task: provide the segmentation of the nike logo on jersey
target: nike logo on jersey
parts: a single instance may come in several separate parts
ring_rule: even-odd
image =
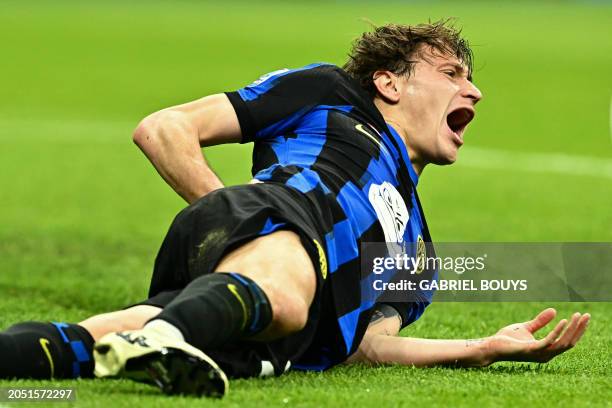
[[[381,145],[380,141],[375,138],[375,137],[365,130],[363,124],[357,124],[355,127],[355,129],[366,136],[380,147],[381,147]]]

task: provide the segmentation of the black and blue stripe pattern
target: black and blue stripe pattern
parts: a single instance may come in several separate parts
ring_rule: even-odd
[[[343,360],[354,351],[359,344],[369,321],[375,300],[362,295],[362,278],[360,270],[360,246],[362,242],[383,242],[395,233],[399,242],[417,242],[420,236],[426,242],[431,241],[416,191],[418,178],[411,165],[405,145],[396,131],[386,123],[367,93],[341,69],[333,65],[318,63],[294,70],[280,70],[267,75],[249,86],[227,94],[237,113],[243,136],[243,142],[254,142],[252,174],[258,180],[284,183],[306,195],[319,211],[317,230],[324,236],[329,276],[326,284],[331,285],[336,315],[336,320],[318,332],[313,346],[320,349],[306,354],[319,357],[294,364],[294,368],[323,369]],[[407,214],[394,225],[384,225],[371,196],[381,186],[398,192]],[[422,294],[422,302],[409,302],[399,305],[404,326],[419,318],[434,294],[427,292]],[[271,220],[268,231],[277,227]]]
[[[52,322],[52,323],[58,331],[65,344],[68,344],[73,353],[74,357],[72,364],[72,378],[80,377],[85,364],[90,365],[92,364],[92,357],[85,344],[82,340],[71,340],[68,335],[70,324],[59,322]]]

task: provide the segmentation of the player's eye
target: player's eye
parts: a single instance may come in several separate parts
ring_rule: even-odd
[[[451,78],[453,78],[457,76],[456,71],[452,70],[448,70],[443,72]]]

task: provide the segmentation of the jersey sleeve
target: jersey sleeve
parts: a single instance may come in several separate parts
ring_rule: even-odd
[[[299,122],[301,118],[317,105],[324,104],[327,98],[333,91],[337,67],[329,64],[312,64],[302,68],[291,70],[285,69],[272,72],[263,76],[253,83],[234,92],[226,93],[237,114],[242,134],[242,143],[274,137],[292,131]]]
[[[392,307],[397,311],[401,318],[401,330],[414,322],[419,319],[424,312],[426,307],[431,303],[427,301],[416,301],[414,302],[382,302]]]
[[[420,318],[426,309],[431,303],[433,299],[434,291],[432,290],[420,290],[412,294],[411,294],[409,298],[404,301],[390,302],[383,302],[395,308],[401,316],[402,322],[401,328],[402,329],[411,324]],[[437,281],[438,277],[437,269],[434,271],[425,271],[422,279],[429,275],[429,279]]]

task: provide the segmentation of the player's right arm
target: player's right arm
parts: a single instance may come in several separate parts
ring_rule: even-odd
[[[213,190],[224,186],[206,163],[200,147],[225,143],[258,141],[276,137],[292,130],[306,113],[319,104],[339,104],[338,99],[330,99],[337,76],[338,67],[327,64],[312,64],[295,70],[284,69],[270,73],[249,85],[235,92],[213,95],[188,103],[168,108],[152,114],[143,119],[134,133],[134,140],[166,181],[177,193],[190,203]]]
[[[134,132],[133,139],[166,182],[182,197],[190,204],[210,191],[223,187],[222,182],[208,165],[201,151],[201,147],[241,141],[241,130],[235,110],[225,94],[215,94],[188,103],[164,109],[154,113],[143,119]]]

